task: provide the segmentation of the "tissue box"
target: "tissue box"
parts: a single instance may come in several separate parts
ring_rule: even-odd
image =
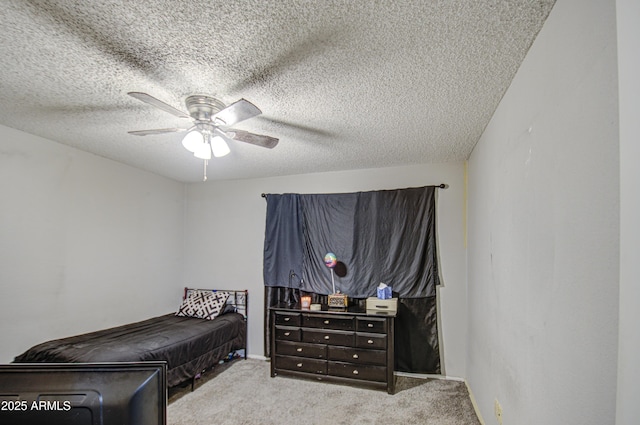
[[[397,312],[397,298],[394,298],[382,300],[377,297],[370,297],[366,299],[366,309],[368,313],[377,313],[386,312],[394,314],[398,313]]]
[[[382,300],[391,299],[392,297],[392,289],[390,286],[386,286],[383,288],[378,287],[377,290],[377,298],[381,299]]]

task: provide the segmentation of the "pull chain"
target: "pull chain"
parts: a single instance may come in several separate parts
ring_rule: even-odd
[[[203,178],[203,182],[206,182],[207,180],[207,170],[208,160],[204,160],[204,168],[203,172],[204,176]]]

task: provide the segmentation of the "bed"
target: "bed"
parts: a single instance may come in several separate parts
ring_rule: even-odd
[[[168,386],[172,387],[190,380],[193,385],[201,373],[242,350],[246,360],[248,297],[248,291],[185,288],[182,302],[177,313],[172,313],[112,328],[46,342],[36,345],[14,359],[14,363],[70,363],[167,361],[167,378]]]

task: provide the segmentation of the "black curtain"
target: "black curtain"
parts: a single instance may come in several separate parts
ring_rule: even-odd
[[[400,302],[396,333],[397,355],[396,370],[420,373],[440,373],[440,368],[435,290],[439,282],[436,245],[435,206],[435,186],[415,188],[338,194],[300,194],[266,195],[267,209],[264,256],[265,309],[280,302],[296,302],[301,294],[311,294],[315,302],[326,302],[326,295],[333,292],[332,271],[324,265],[323,258],[328,251],[335,253],[338,260],[333,277],[336,289],[348,295],[351,303],[363,303],[367,296],[375,296],[378,284],[383,282],[392,287]],[[266,315],[265,354],[270,356],[269,337],[269,319]]]
[[[300,279],[296,273],[301,273],[302,267],[304,242],[301,210],[299,204],[299,195],[291,194],[289,195],[266,195],[267,204],[263,268],[264,282],[265,286],[278,286],[290,288],[299,286]]]

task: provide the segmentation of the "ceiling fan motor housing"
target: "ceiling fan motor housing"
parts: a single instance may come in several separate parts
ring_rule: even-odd
[[[213,116],[225,108],[225,104],[212,97],[204,95],[190,95],[185,101],[186,106],[189,113],[192,118],[197,121],[213,121],[214,117]]]

